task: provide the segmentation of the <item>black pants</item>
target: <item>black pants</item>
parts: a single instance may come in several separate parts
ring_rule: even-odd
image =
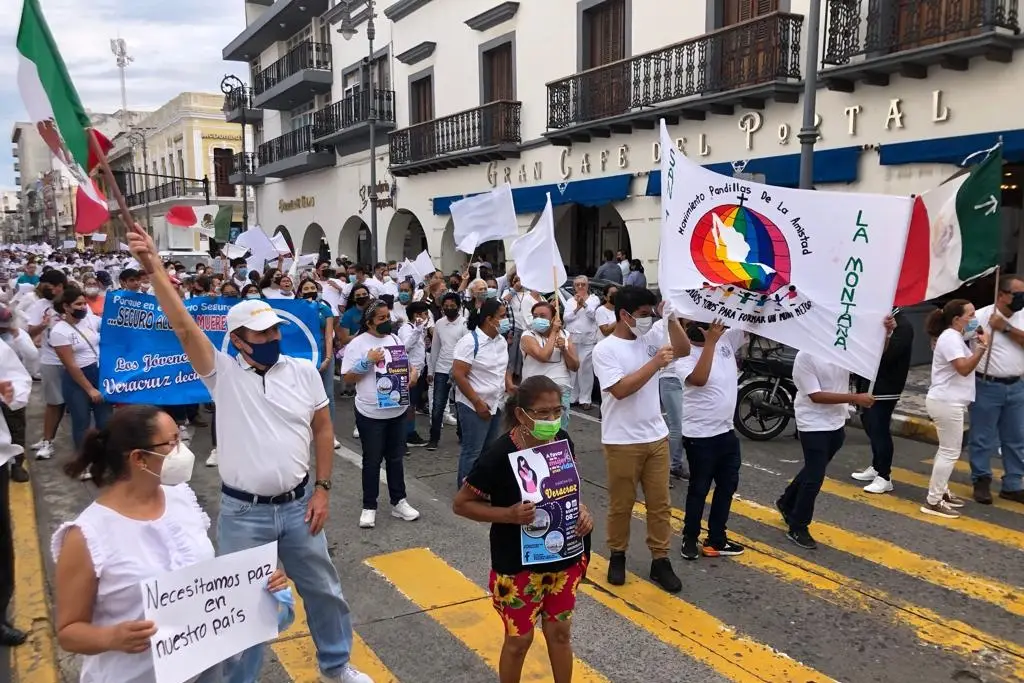
[[[726,542],[726,525],[730,512],[732,496],[737,490],[741,463],[740,442],[733,431],[711,437],[701,438],[684,438],[683,443],[690,470],[690,476],[686,498],[683,537],[696,539],[699,535],[706,498],[713,482],[715,486],[708,519],[708,543],[717,546]]]
[[[0,622],[7,623],[7,612],[14,590],[14,551],[10,508],[9,487],[10,479],[8,465],[0,466]]]
[[[889,480],[891,477],[891,470],[894,454],[894,444],[890,429],[892,416],[898,401],[894,400],[880,400],[862,413],[862,421],[865,431],[869,438],[872,452],[872,466],[882,478]]]
[[[356,410],[355,417],[362,448],[362,471],[363,509],[376,510],[380,487],[379,477],[381,464],[384,463],[390,502],[393,506],[406,497],[406,488],[404,480],[404,459],[406,448],[407,417],[404,413],[398,417],[386,419],[374,419],[366,417]]]
[[[842,427],[834,431],[814,432],[800,432],[800,440],[803,452],[804,466],[786,488],[781,500],[781,505],[789,520],[791,531],[806,529],[813,519],[815,501],[823,483],[828,465],[834,456],[842,447],[845,437],[845,431]]]
[[[0,402],[0,409],[7,424],[10,432],[13,444],[21,446],[23,449],[27,449],[26,439],[27,427],[27,409],[23,408],[16,410],[11,410],[7,405]],[[21,463],[25,460],[25,455],[19,455],[11,463]]]

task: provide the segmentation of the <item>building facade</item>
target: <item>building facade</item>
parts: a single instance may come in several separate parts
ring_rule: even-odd
[[[677,147],[693,160],[718,172],[785,186],[797,186],[803,81],[807,59],[807,0],[696,0],[684,3],[632,0],[467,3],[459,0],[391,0],[377,2],[373,59],[366,40],[367,0],[263,0],[246,2],[248,27],[224,49],[224,59],[250,65],[249,120],[258,117],[257,150],[245,170],[258,178],[257,214],[266,233],[283,232],[303,254],[326,242],[332,253],[369,261],[371,193],[378,197],[378,253],[383,260],[412,257],[425,245],[437,264],[449,271],[467,259],[455,250],[449,207],[453,200],[511,182],[522,232],[530,228],[551,193],[560,250],[572,272],[594,272],[604,249],[623,249],[643,262],[651,285],[656,283],[660,221],[658,120],[665,119]],[[1003,142],[1007,266],[1017,268],[1024,133],[1016,118],[1024,67],[1014,56],[1024,41],[1018,31],[1018,0],[823,0],[818,50],[811,61],[818,73],[814,183],[820,189],[906,195],[939,185],[969,154]],[[370,188],[369,115],[376,114],[376,188]],[[490,243],[481,248],[490,261],[502,262],[506,244]],[[337,29],[358,29],[352,40],[343,40]]]

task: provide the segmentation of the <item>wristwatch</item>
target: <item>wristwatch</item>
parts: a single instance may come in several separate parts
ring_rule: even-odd
[[[332,481],[328,479],[323,480],[315,480],[315,487],[319,487],[326,491],[330,491],[332,487]]]

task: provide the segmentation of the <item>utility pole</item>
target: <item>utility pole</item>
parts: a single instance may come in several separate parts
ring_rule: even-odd
[[[110,45],[111,51],[116,59],[116,63],[120,73],[120,81],[122,112],[122,130],[129,131],[131,123],[127,103],[126,80],[126,67],[135,60],[128,54],[126,42],[123,38],[110,39]]]
[[[800,142],[799,189],[812,189],[814,173],[814,148],[819,134],[815,125],[816,113],[816,101],[821,4],[821,0],[810,0],[808,13],[807,38],[804,72],[803,109],[802,123],[798,136]]]
[[[248,123],[246,117],[247,110],[250,106],[250,94],[242,80],[234,75],[225,75],[221,82],[221,89],[225,96],[224,109],[226,115],[236,106],[240,107],[241,119],[241,159],[240,169],[242,178],[243,220],[242,232],[249,230],[248,191],[248,159],[246,138],[248,129]]]

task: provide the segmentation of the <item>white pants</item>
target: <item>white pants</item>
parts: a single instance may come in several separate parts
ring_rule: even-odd
[[[948,483],[962,450],[964,419],[967,406],[950,404],[937,399],[927,398],[926,405],[928,415],[935,423],[939,444],[934,460],[927,498],[929,504],[938,504],[948,492]]]
[[[579,369],[571,374],[572,388],[570,398],[570,403],[578,403],[584,405],[591,405],[594,381],[594,376],[592,356],[594,345],[577,345],[576,350],[579,360]]]

